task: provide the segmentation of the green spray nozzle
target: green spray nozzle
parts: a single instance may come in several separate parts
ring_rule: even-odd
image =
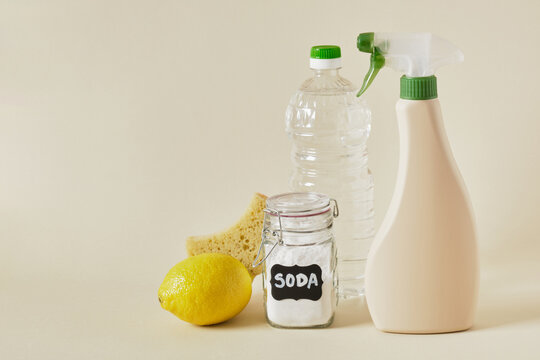
[[[405,78],[425,78],[433,76],[439,67],[463,61],[463,54],[457,47],[446,40],[429,33],[377,33],[369,32],[359,34],[357,38],[357,48],[362,52],[371,53],[370,68],[364,79],[363,85],[356,96],[362,95],[369,87],[381,68],[385,66],[393,69],[405,75]]]
[[[361,96],[368,88],[371,84],[381,68],[385,65],[385,59],[382,53],[378,47],[374,46],[374,32],[368,33],[362,33],[358,35],[357,42],[357,48],[362,52],[371,53],[370,64],[369,70],[364,79],[362,86],[358,92],[357,97]]]

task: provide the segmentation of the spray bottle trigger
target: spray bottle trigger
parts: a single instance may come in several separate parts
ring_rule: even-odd
[[[362,86],[358,92],[356,96],[358,97],[362,95],[368,88],[371,84],[381,68],[385,65],[385,59],[378,47],[373,47],[372,50],[370,60],[370,68],[364,79]]]

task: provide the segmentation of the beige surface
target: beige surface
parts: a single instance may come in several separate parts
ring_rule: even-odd
[[[269,358],[284,357],[327,358],[331,355],[362,358],[496,359],[509,358],[533,359],[538,356],[540,330],[540,226],[537,209],[540,200],[539,121],[537,99],[540,89],[538,1],[388,1],[240,1],[236,2],[178,1],[2,1],[0,10],[0,359],[124,359],[203,358]],[[334,328],[320,331],[278,331],[264,325],[260,292],[256,292],[248,309],[228,324],[207,328],[192,327],[160,309],[155,294],[166,271],[185,256],[183,238],[222,229],[238,218],[256,190],[270,195],[286,190],[289,144],[284,132],[283,112],[289,97],[308,75],[308,47],[316,43],[337,43],[343,47],[344,75],[359,84],[369,61],[355,50],[355,34],[369,30],[390,31],[430,30],[457,43],[465,53],[466,63],[439,71],[439,92],[448,135],[469,190],[478,219],[481,259],[481,284],[479,310],[474,331],[438,336],[403,336],[378,333],[354,303],[341,306]],[[373,135],[370,142],[371,164],[376,180],[377,221],[381,219],[391,197],[397,163],[397,133],[393,107],[398,95],[398,74],[385,69],[367,95],[373,109]]]

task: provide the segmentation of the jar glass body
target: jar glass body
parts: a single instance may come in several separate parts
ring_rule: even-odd
[[[262,237],[262,250],[266,259],[264,263],[262,275],[263,279],[264,301],[266,317],[269,324],[275,327],[286,328],[310,328],[327,327],[333,322],[337,300],[336,290],[338,281],[336,269],[337,259],[337,251],[332,229],[333,221],[333,214],[329,205],[321,213],[313,212],[305,216],[301,215],[289,216],[266,212]]]

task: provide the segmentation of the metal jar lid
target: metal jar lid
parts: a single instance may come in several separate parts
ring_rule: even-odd
[[[267,199],[265,212],[274,215],[284,217],[304,217],[320,215],[331,210],[331,202],[335,203],[333,216],[337,218],[338,212],[337,203],[326,195],[313,192],[296,192],[292,193],[286,193],[273,196]]]
[[[313,228],[313,222],[307,221],[311,218],[316,219],[324,214],[324,228],[328,228],[332,226],[332,219],[339,216],[339,211],[337,201],[323,194],[312,192],[296,192],[294,193],[286,193],[273,196],[267,199],[266,203],[266,207],[264,211],[266,215],[272,217],[270,222],[275,226],[272,230],[268,229],[278,240],[264,257],[259,262],[258,260],[261,254],[264,239],[261,239],[261,243],[257,255],[252,264],[253,268],[263,263],[277,245],[284,245],[283,236],[283,232],[299,232],[314,231],[321,230],[321,228]]]

